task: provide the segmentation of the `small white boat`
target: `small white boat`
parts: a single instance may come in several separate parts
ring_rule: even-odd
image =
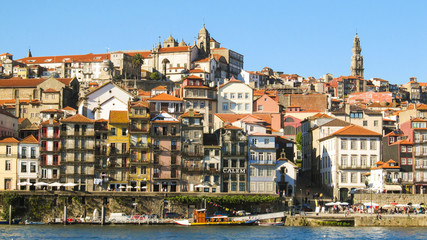
[[[25,223],[25,225],[43,225],[46,223],[42,222],[38,222],[30,221],[26,220]]]
[[[261,226],[284,226],[284,222],[280,222],[266,223],[258,222],[258,225]]]

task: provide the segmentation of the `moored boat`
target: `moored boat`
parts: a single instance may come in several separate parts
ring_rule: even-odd
[[[26,220],[25,223],[25,225],[44,225],[45,223],[44,222],[40,222],[30,221]]]
[[[278,222],[268,223],[258,222],[258,225],[261,226],[284,226],[284,222]]]
[[[217,225],[252,225],[257,221],[255,220],[247,220],[235,221],[231,219],[227,216],[220,216],[206,217],[206,209],[200,209],[194,211],[194,217],[193,221],[188,220],[190,219],[178,220],[174,220],[175,223],[179,225],[188,226],[198,226]]]

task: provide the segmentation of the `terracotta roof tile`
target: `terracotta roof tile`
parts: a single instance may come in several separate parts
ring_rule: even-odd
[[[84,123],[93,123],[94,121],[80,114],[76,114],[76,115],[63,119],[62,122],[69,123],[67,122],[73,123],[71,122]]]
[[[0,79],[0,87],[35,87],[46,80],[47,79]]]
[[[129,123],[128,112],[126,111],[110,111],[109,120],[110,124],[119,123],[124,124]]]
[[[190,49],[190,47],[188,46],[179,46],[177,47],[173,47],[161,48],[160,47],[159,52],[180,52],[189,51]]]
[[[188,72],[192,73],[205,73],[205,71],[201,69],[193,69]]]
[[[62,109],[62,110],[75,111],[77,110],[71,107],[67,106],[63,108]]]
[[[39,143],[39,141],[32,135],[30,135],[28,136],[19,142],[22,143]]]
[[[9,137],[5,138],[1,140],[0,139],[0,143],[19,143],[19,140],[15,139],[17,138],[12,137]]]
[[[165,86],[158,86],[152,89],[153,90],[167,90],[167,87]]]
[[[219,86],[219,88],[221,88],[227,85],[227,84],[234,83],[240,83],[245,84],[245,83],[241,81],[234,78],[231,78],[229,81]]]
[[[47,109],[40,111],[40,113],[63,113],[63,111],[58,109]]]
[[[352,125],[345,127],[331,134],[331,136],[381,136],[381,134],[367,129],[356,125]]]
[[[45,121],[40,123],[42,125],[50,125],[50,121],[48,120]],[[60,123],[58,121],[54,120],[53,121],[53,125],[60,125]]]
[[[203,117],[203,114],[199,114],[201,113],[198,111],[193,111],[193,113],[191,116],[190,111],[188,111],[184,113],[180,116],[180,118],[185,117]]]
[[[52,63],[73,62],[101,62],[104,60],[108,59],[110,54],[95,54],[89,53],[91,54],[79,55],[75,55],[53,56],[31,57],[30,57],[17,60],[18,61],[27,64],[43,64]]]
[[[157,95],[147,100],[152,101],[182,101],[182,99],[178,98],[168,94],[164,93]]]
[[[25,120],[28,118],[18,118],[18,124],[20,124]]]

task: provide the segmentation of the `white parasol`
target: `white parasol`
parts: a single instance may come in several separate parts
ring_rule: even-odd
[[[57,182],[49,184],[49,186],[54,187],[60,187],[63,185],[61,183]]]
[[[35,186],[48,186],[48,184],[44,182],[38,182],[33,185]]]
[[[73,187],[78,185],[74,183],[73,183],[66,183],[62,185],[65,187]]]

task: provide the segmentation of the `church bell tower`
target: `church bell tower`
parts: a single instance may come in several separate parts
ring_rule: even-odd
[[[363,79],[364,75],[363,58],[363,56],[361,55],[361,51],[360,40],[356,32],[356,35],[354,39],[352,51],[353,51],[353,54],[351,58],[351,76],[361,76]]]

